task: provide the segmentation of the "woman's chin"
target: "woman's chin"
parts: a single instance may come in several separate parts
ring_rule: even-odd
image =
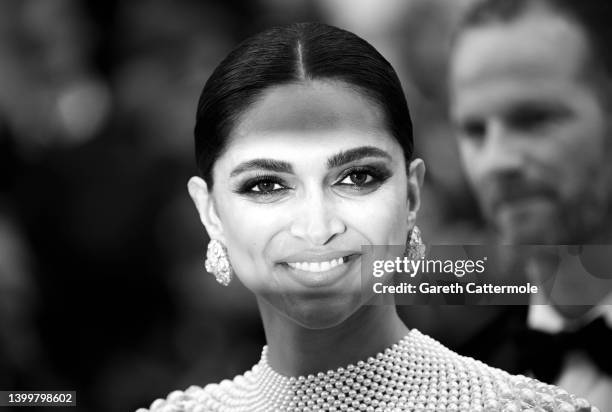
[[[345,321],[360,308],[360,296],[341,296],[335,295],[324,300],[318,299],[314,299],[302,300],[298,302],[292,301],[290,306],[284,311],[286,316],[299,325],[307,329],[325,329],[335,327],[341,324]]]

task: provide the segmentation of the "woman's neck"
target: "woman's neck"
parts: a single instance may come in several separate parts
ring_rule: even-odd
[[[339,325],[324,329],[307,329],[281,314],[262,298],[258,302],[262,316],[268,348],[267,358],[271,367],[280,374],[287,376],[299,376],[332,370],[367,359],[397,342],[408,333],[408,329],[398,316],[395,307],[391,305],[377,306],[364,306]]]

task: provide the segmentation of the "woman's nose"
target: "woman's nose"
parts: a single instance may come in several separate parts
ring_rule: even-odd
[[[339,215],[333,200],[328,198],[322,190],[315,193],[311,193],[301,201],[301,205],[296,210],[296,214],[292,223],[290,231],[293,236],[306,240],[313,246],[321,246],[326,244],[330,241],[337,235],[344,232],[346,229],[345,225]]]

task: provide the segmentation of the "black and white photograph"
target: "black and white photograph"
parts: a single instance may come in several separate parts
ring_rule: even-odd
[[[170,412],[612,412],[612,4],[607,0],[91,0],[0,0],[0,411]]]

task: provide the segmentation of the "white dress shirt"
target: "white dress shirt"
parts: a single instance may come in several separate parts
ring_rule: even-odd
[[[578,396],[583,397],[599,408],[601,412],[612,412],[612,376],[603,373],[591,359],[581,352],[577,350],[566,354],[558,380],[553,383]],[[529,308],[527,322],[529,328],[549,333],[558,333],[564,331],[571,331],[587,324],[599,316],[603,317],[608,327],[612,328],[612,293],[600,304],[594,307],[579,319],[570,322],[556,311],[553,306],[534,302]],[[612,348],[610,348],[610,356],[612,356]]]

